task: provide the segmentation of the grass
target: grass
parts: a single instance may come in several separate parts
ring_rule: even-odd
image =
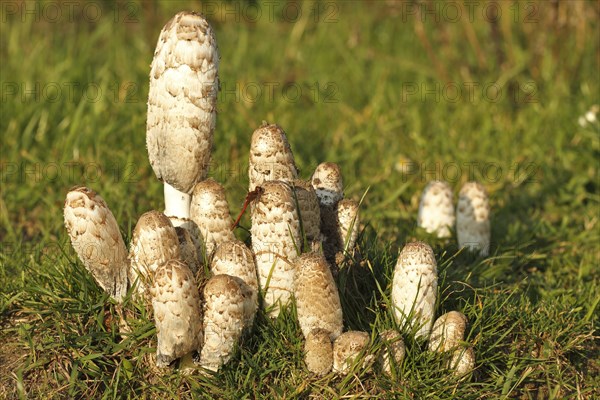
[[[303,179],[323,160],[338,162],[344,174],[346,196],[358,200],[369,187],[361,206],[360,263],[346,266],[338,276],[346,328],[375,333],[394,326],[389,298],[392,273],[399,248],[412,237],[427,240],[435,248],[440,274],[438,313],[461,310],[470,320],[467,336],[476,353],[477,367],[470,381],[458,381],[441,367],[444,361],[405,334],[408,355],[393,378],[359,368],[347,377],[312,378],[302,364],[303,339],[292,307],[275,321],[259,314],[253,333],[243,341],[234,359],[215,376],[186,376],[156,371],[152,361],[156,339],[153,323],[143,306],[129,302],[124,306],[132,315],[132,334],[119,336],[117,310],[77,260],[63,227],[62,206],[66,192],[72,185],[85,184],[100,192],[115,214],[127,243],[139,215],[151,209],[162,209],[162,187],[151,172],[145,148],[145,125],[149,67],[160,28],[177,10],[202,8],[197,2],[77,2],[53,15],[53,2],[2,2],[0,32],[1,74],[0,223],[0,397],[13,398],[353,398],[600,398],[598,318],[600,238],[598,226],[600,123],[579,124],[577,119],[598,103],[600,51],[597,2],[576,0],[567,2],[500,2],[502,15],[493,22],[482,17],[481,10],[495,11],[488,1],[475,6],[472,19],[465,7],[457,19],[451,3],[378,1],[297,3],[302,15],[295,19],[293,3],[259,4],[263,13],[257,18],[251,2],[204,2],[204,9],[216,31],[221,57],[221,92],[211,175],[225,186],[233,215],[241,208],[247,186],[247,156],[251,132],[265,119],[285,128]],[[415,227],[420,192],[430,179],[446,179],[457,191],[463,182],[474,179],[483,183],[491,194],[492,216],[492,255],[484,259],[458,252],[454,240],[443,242],[425,235]]]

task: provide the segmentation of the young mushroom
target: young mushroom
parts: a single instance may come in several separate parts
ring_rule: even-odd
[[[343,181],[341,171],[337,164],[330,162],[325,162],[318,165],[313,174],[311,179],[311,183],[315,190],[317,196],[321,205],[329,206],[333,206],[343,198]]]
[[[358,235],[360,222],[359,209],[359,203],[352,199],[343,199],[337,203],[336,207],[337,221],[337,240],[339,248],[338,252],[345,254],[351,251],[355,246]]]
[[[353,365],[357,362],[358,358],[367,347],[370,340],[368,333],[357,331],[349,331],[342,334],[334,341],[333,348],[333,372],[340,374],[345,374],[349,373]],[[373,355],[366,355],[361,365],[362,368],[366,367],[373,359]]]
[[[428,338],[434,318],[437,290],[437,265],[433,251],[428,244],[421,242],[413,242],[405,245],[398,257],[393,276],[392,298],[393,310],[397,321],[400,326],[408,324],[409,329],[415,331],[415,338]]]
[[[459,194],[459,198],[457,207],[456,226],[457,237],[459,248],[466,248],[471,251],[478,252],[482,256],[486,256],[489,254],[490,238],[490,209],[487,192],[482,184],[475,182],[468,182],[463,185]]]
[[[452,358],[450,362],[450,367],[453,371],[454,376],[458,377],[462,379],[468,379],[471,373],[475,367],[475,354],[473,348],[469,346],[469,347],[460,346],[452,352]]]
[[[85,267],[91,274],[102,289],[119,303],[127,293],[128,283],[128,271],[127,250],[115,219],[106,203],[99,194],[86,187],[76,187],[67,192],[64,208],[64,217],[65,225],[73,247]]]
[[[310,331],[306,337],[304,349],[305,362],[308,370],[318,376],[322,376],[325,375],[331,371],[333,364],[333,345],[331,339],[331,333],[325,329],[317,328]]]
[[[397,369],[401,364],[405,356],[406,350],[404,342],[401,334],[394,330],[390,329],[384,331],[379,335],[382,342],[382,348],[379,357],[379,362],[382,372],[387,375],[392,375],[392,364]]]
[[[457,311],[451,311],[440,316],[435,322],[430,335],[428,348],[431,351],[443,352],[452,350],[463,340],[468,321],[465,315]]]
[[[195,185],[206,177],[209,165],[217,112],[218,72],[219,58],[216,40],[212,29],[207,21],[202,15],[192,12],[180,12],[165,24],[160,34],[151,66],[148,102],[147,130],[146,139],[150,163],[158,179],[164,182],[165,214],[173,220],[174,225],[179,226],[189,217],[190,195]]]
[[[298,204],[298,208],[302,222],[303,232],[309,244],[313,247],[319,247],[321,239],[320,222],[320,211],[319,202],[314,189],[311,184],[307,181],[297,179],[292,182]]]
[[[439,238],[445,238],[450,237],[451,233],[450,229],[455,225],[455,216],[452,190],[448,183],[443,181],[431,181],[426,186],[421,197],[418,216],[418,226],[423,228],[429,233],[434,234]]]
[[[195,276],[198,272],[201,264],[198,257],[198,251],[197,246],[189,230],[181,226],[175,228],[177,235],[179,243],[180,253],[180,257],[183,262],[187,265]]]

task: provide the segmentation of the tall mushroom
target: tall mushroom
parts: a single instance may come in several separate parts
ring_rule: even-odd
[[[206,19],[202,15],[192,12],[180,12],[165,24],[160,34],[151,66],[149,91],[146,141],[150,163],[158,179],[164,182],[165,214],[172,219],[175,226],[182,225],[189,216],[190,196],[195,184],[207,177],[216,118],[216,106],[218,87],[218,71],[219,59],[216,41],[213,31]]]
[[[489,219],[490,209],[487,191],[484,186],[477,182],[467,182],[462,186],[459,196],[457,207],[456,225],[457,237],[459,248],[464,248],[476,252],[483,256],[489,255],[490,239],[490,221]]]
[[[429,233],[435,234],[438,238],[445,238],[451,235],[450,229],[454,226],[455,218],[452,190],[448,183],[441,181],[431,181],[426,186],[421,197],[418,216],[418,226],[423,228]]]

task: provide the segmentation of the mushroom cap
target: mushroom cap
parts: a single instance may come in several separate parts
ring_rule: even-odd
[[[158,339],[157,358],[157,366],[162,367],[168,366],[172,361],[198,349],[202,341],[202,317],[200,305],[200,298],[195,279],[189,267],[179,260],[171,259],[158,267],[155,273],[154,283],[150,291]]]
[[[336,207],[337,211],[337,223],[338,239],[340,246],[339,252],[345,249],[349,250],[353,248],[357,240],[360,222],[359,211],[359,203],[352,199],[343,199],[338,202]]]
[[[304,352],[305,356],[304,358],[308,370],[318,376],[322,376],[325,375],[331,371],[333,363],[333,345],[330,337],[331,333],[324,329],[316,328],[309,332],[305,340]]]
[[[472,251],[478,251],[483,256],[489,255],[490,235],[490,207],[487,192],[482,184],[475,182],[467,182],[462,186],[459,196],[456,213],[456,229],[459,248],[465,247]]]
[[[200,267],[200,262],[198,256],[197,248],[195,244],[191,234],[189,230],[184,227],[180,226],[175,228],[179,243],[180,253],[180,257],[183,262],[187,265],[195,276],[198,272]]]
[[[84,187],[76,187],[67,192],[64,208],[64,217],[65,225],[73,247],[85,267],[89,271],[101,288],[117,301],[121,301],[127,292],[128,280],[127,273],[128,265],[126,248],[114,216],[101,196],[91,189]]]
[[[392,375],[392,363],[398,368],[404,359],[406,351],[405,345],[401,334],[393,329],[389,329],[380,333],[380,338],[383,344],[379,358],[379,362],[383,373],[388,375]]]
[[[449,184],[443,181],[432,181],[427,184],[422,194],[419,207],[418,222],[418,226],[423,228],[429,233],[434,233],[440,238],[445,238],[451,236],[450,228],[454,226],[455,222],[455,216],[452,190]]]
[[[257,186],[262,186],[264,182],[276,180],[287,181],[297,179],[298,173],[293,154],[287,138],[286,134],[281,127],[275,124],[267,124],[265,121],[262,126],[255,130],[252,135],[250,147],[249,164],[249,191],[255,190]]]
[[[333,348],[333,371],[339,374],[344,374],[348,373],[362,351],[368,346],[370,339],[368,333],[356,331],[349,331],[342,334],[334,341]],[[371,361],[372,357],[371,355],[365,357],[362,367],[364,367]]]
[[[399,255],[394,271],[392,293],[392,302],[397,322],[401,325],[407,323],[407,318],[412,312],[412,319],[409,324],[412,329],[416,329],[415,337],[419,338],[427,337],[431,329],[435,312],[435,305],[437,293],[437,265],[433,251],[428,244],[421,242],[413,242],[405,245]]]
[[[454,375],[458,377],[462,377],[464,379],[468,378],[468,374],[472,372],[475,367],[475,353],[472,347],[460,347],[453,352],[451,361],[450,362],[450,366],[454,371]]]
[[[216,122],[216,106],[218,87],[218,74],[219,56],[214,32],[207,21],[202,15],[191,12],[180,12],[165,24],[159,37],[151,66],[148,102],[147,133],[146,139],[150,163],[158,179],[166,182],[178,190],[189,194],[196,183],[204,179],[208,171],[214,130]]]
[[[316,241],[320,241],[321,232],[320,227],[321,222],[319,201],[316,195],[315,191],[310,182],[303,180],[294,180],[292,183],[296,196],[305,236],[309,242]]]
[[[335,204],[343,198],[343,182],[341,170],[337,164],[330,162],[325,162],[318,165],[312,176],[311,181],[321,204],[331,206]]]
[[[467,317],[459,311],[451,311],[440,316],[435,322],[432,329],[429,340],[429,350],[441,352],[448,351],[458,346],[464,337],[468,321]]]
[[[343,331],[343,318],[341,304],[338,290],[326,260],[321,254],[308,253],[302,255],[296,262],[295,293],[298,319],[305,338],[315,329],[320,328],[330,332],[330,339],[336,339]]]

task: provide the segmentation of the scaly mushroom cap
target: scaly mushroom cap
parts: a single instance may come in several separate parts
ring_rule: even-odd
[[[472,372],[475,367],[475,355],[474,351],[472,347],[460,347],[454,351],[450,363],[450,368],[454,370],[454,375],[463,379],[467,379],[469,374]]]
[[[295,294],[298,319],[305,339],[311,331],[317,328],[321,328],[330,332],[332,341],[342,333],[343,327],[343,315],[338,290],[326,260],[321,254],[308,253],[301,256],[296,262]]]
[[[489,255],[490,235],[490,221],[489,219],[490,209],[487,192],[483,186],[476,182],[467,182],[463,186],[459,194],[456,219],[456,229],[459,248],[465,247],[472,251],[477,251],[483,256]]]
[[[264,307],[274,306],[269,313],[273,318],[279,314],[279,301],[283,306],[289,303],[292,294],[295,271],[294,263],[298,256],[297,250],[301,245],[300,227],[297,210],[290,185],[280,181],[269,181],[262,184],[264,190],[262,195],[255,201],[252,209],[251,221],[252,250],[255,256],[260,286],[264,292]]]
[[[180,258],[190,269],[195,277],[198,272],[200,267],[200,262],[198,256],[197,248],[190,233],[190,231],[182,226],[178,226],[180,227],[175,227],[179,243],[180,254]]]
[[[333,348],[333,372],[340,374],[347,374],[360,354],[369,344],[369,336],[367,332],[349,331],[342,334],[334,341]],[[362,365],[363,369],[372,359],[372,355],[367,355],[364,359]]]
[[[343,198],[343,181],[341,171],[337,164],[330,162],[325,162],[318,165],[312,176],[311,181],[321,205],[333,206],[334,205]]]
[[[305,361],[308,370],[318,376],[321,376],[325,375],[331,371],[333,363],[333,345],[330,337],[331,335],[329,331],[317,328],[311,331],[306,337],[304,349]]]
[[[298,203],[300,214],[305,235],[309,243],[315,241],[319,242],[321,234],[320,231],[320,211],[319,202],[313,187],[308,181],[302,180],[294,180],[292,183]]]
[[[339,251],[347,250],[349,251],[354,248],[358,235],[360,222],[359,213],[359,204],[355,200],[349,199],[343,199],[337,203],[336,209],[337,211],[337,235],[340,248]]]
[[[200,304],[200,298],[195,279],[190,269],[182,261],[173,259],[161,265],[155,272],[154,284],[151,289],[152,303],[157,331],[158,344],[157,353],[157,366],[166,368],[172,361],[200,348],[202,341],[202,320]]]
[[[224,274],[240,278],[248,287],[250,294],[249,304],[245,312],[245,325],[248,329],[252,326],[258,306],[258,287],[257,272],[253,254],[251,250],[242,242],[236,239],[228,242],[221,243],[216,249],[210,265],[211,272],[215,275]]]
[[[231,229],[233,222],[229,211],[229,207],[223,186],[211,178],[209,178],[197,184],[193,191],[190,209],[190,219],[195,222],[199,229],[206,249],[206,253],[209,258],[217,245],[235,239],[235,237]]]
[[[452,190],[448,183],[441,181],[431,181],[425,188],[421,197],[418,216],[418,226],[423,228],[429,233],[434,233],[440,238],[450,237],[451,234],[450,229],[455,225],[455,217]]]
[[[151,287],[154,277],[155,272],[159,266],[171,259],[180,259],[180,249],[177,234],[170,220],[162,212],[156,211],[150,211],[143,214],[139,219],[133,232],[130,248],[129,257],[130,261],[129,278],[132,285],[137,285],[137,290],[140,294],[145,292],[147,288]]]
[[[147,128],[147,145],[150,162],[157,177],[182,192],[189,194],[197,182],[203,180],[207,174],[216,120],[216,107],[218,87],[218,69],[219,59],[216,41],[212,28],[203,16],[192,12],[180,12],[167,22],[160,34],[151,66],[148,105]]]
[[[429,350],[441,352],[448,351],[459,345],[464,338],[464,336],[468,321],[465,315],[457,311],[451,311],[439,317],[435,322],[433,326],[429,340]]]
[[[404,342],[401,334],[393,329],[383,331],[380,335],[380,338],[382,342],[382,347],[379,359],[380,366],[383,373],[388,375],[392,375],[392,359],[397,371],[400,366],[405,356],[406,351]]]
[[[392,293],[392,302],[396,319],[399,325],[404,325],[409,317],[413,318],[409,322],[410,329],[416,329],[415,337],[428,337],[431,329],[435,312],[435,305],[437,293],[437,265],[433,251],[428,244],[421,242],[413,242],[405,245],[399,255],[394,271]]]
[[[84,265],[100,286],[105,291],[119,303],[127,293],[128,280],[127,273],[128,268],[127,251],[115,218],[102,197],[92,190],[86,187],[76,187],[67,193],[64,208],[64,217],[65,225],[73,247]]]
[[[254,131],[251,140],[249,160],[249,191],[253,191],[258,186],[262,186],[264,182],[276,180],[285,181],[290,181],[298,178],[298,173],[292,151],[285,133],[281,127],[275,124],[268,124],[263,121],[263,125]]]
[[[244,327],[244,304],[247,298],[240,285],[245,285],[241,279],[224,274],[216,275],[209,279],[204,288],[204,342],[200,357],[200,366],[216,372],[223,365],[229,361],[242,335]]]

